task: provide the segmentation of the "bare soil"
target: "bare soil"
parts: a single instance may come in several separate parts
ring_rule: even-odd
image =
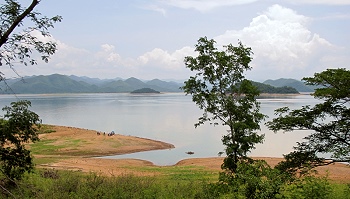
[[[50,140],[57,140],[51,144],[57,145],[61,145],[70,140],[79,140],[79,144],[72,146],[68,146],[57,151],[57,154],[43,155],[34,155],[34,158],[54,158],[53,162],[37,165],[38,167],[45,168],[65,169],[70,170],[76,170],[84,172],[95,172],[103,175],[114,176],[125,174],[131,174],[140,176],[157,175],[157,173],[150,171],[145,172],[134,168],[141,167],[160,167],[146,160],[130,159],[109,159],[95,158],[95,156],[101,156],[121,154],[143,151],[174,148],[173,144],[148,139],[117,134],[113,136],[102,135],[97,135],[97,131],[90,130],[71,127],[57,126],[50,126],[56,132],[40,135],[41,140],[49,139]],[[350,183],[350,166],[343,164],[338,163],[317,168],[319,175],[324,175],[328,173],[329,178],[334,181]],[[221,165],[224,159],[220,157],[214,158],[192,158],[182,160],[172,166],[187,166],[189,165],[200,166],[209,170],[217,172],[221,171]],[[283,158],[263,157],[256,157],[256,159],[262,159],[272,166],[276,165]]]

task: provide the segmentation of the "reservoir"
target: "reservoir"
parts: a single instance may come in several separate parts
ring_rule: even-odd
[[[221,142],[222,135],[226,133],[228,127],[220,125],[214,126],[207,124],[194,128],[194,125],[202,115],[202,111],[191,101],[191,96],[187,96],[183,93],[141,94],[117,93],[101,93],[97,94],[56,94],[8,95],[0,95],[0,108],[9,105],[12,101],[23,100],[30,100],[32,104],[31,110],[37,113],[45,124],[49,124],[75,127],[88,129],[105,132],[109,132],[113,131],[119,134],[142,137],[162,141],[175,145],[175,149],[134,153],[132,154],[103,157],[104,158],[134,158],[148,160],[157,165],[172,165],[182,159],[190,158],[211,157],[217,157],[219,152],[223,151],[224,147]],[[256,149],[251,152],[250,156],[269,157],[279,157],[293,150],[294,145],[309,133],[309,131],[282,132],[274,133],[270,131],[265,127],[264,123],[274,118],[274,110],[281,107],[287,106],[292,109],[300,108],[305,105],[313,105],[320,102],[308,94],[302,94],[298,95],[278,95],[257,99],[261,104],[261,112],[269,116],[261,125],[261,133],[265,133],[265,140],[263,144],[256,145]],[[192,150],[195,154],[189,155],[185,153]]]

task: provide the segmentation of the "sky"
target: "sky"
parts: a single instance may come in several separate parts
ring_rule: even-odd
[[[309,77],[328,68],[350,68],[350,0],[170,0],[104,0],[100,1],[86,0],[62,0],[58,1],[42,0],[35,10],[47,16],[61,15],[64,19],[50,30],[52,38],[58,45],[57,52],[51,58],[48,64],[39,61],[38,65],[30,66],[14,65],[20,76],[57,74],[85,76],[103,79],[136,77],[145,80],[157,79],[170,80],[187,80],[192,73],[186,68],[183,61],[185,56],[195,56],[194,47],[200,37],[207,37],[215,40],[218,48],[228,44],[237,45],[239,40],[246,46],[252,48],[253,53],[252,70],[246,72],[246,77],[255,81],[263,81],[268,79],[289,78],[300,79],[304,77]],[[2,69],[7,76],[16,76],[9,69]]]

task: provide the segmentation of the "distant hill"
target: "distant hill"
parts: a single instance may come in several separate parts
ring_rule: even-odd
[[[120,80],[123,78],[118,78],[118,77],[114,79],[106,79],[92,78],[84,76],[79,77],[81,76],[70,75],[69,78],[73,79],[74,80],[79,82],[80,81],[86,82],[86,83],[94,85],[100,85],[104,83],[118,80]]]
[[[303,82],[298,80],[293,79],[289,79],[282,78],[275,80],[267,80],[262,83],[277,87],[282,87],[286,86],[295,88],[298,92],[313,92],[316,87],[307,85]]]
[[[46,76],[42,75],[20,78],[7,81],[7,83],[11,89],[6,89],[4,82],[0,82],[0,94],[10,94],[14,93],[19,94],[36,94],[59,93],[129,93],[136,90],[146,88],[161,92],[183,92],[179,89],[183,84],[172,81],[163,81],[159,79],[155,79],[148,81],[142,81],[133,77],[124,80],[120,78],[110,79],[103,79],[84,77],[60,75],[61,74],[55,74]],[[261,93],[288,93],[309,92],[304,90],[298,91],[290,86],[279,86],[277,84],[283,79],[278,80],[268,80],[267,82],[278,86],[272,86],[267,84],[255,82],[252,83],[259,88]]]
[[[172,82],[168,82],[156,79],[151,81],[145,82],[133,77],[125,80],[119,78],[113,79],[108,79],[103,80],[96,78],[81,77],[73,76],[69,76],[56,74],[45,76],[42,75],[38,76],[26,77],[21,81],[21,79],[13,80],[9,81],[8,83],[12,90],[5,89],[5,85],[1,85],[0,93],[32,94],[57,93],[119,93],[130,92],[139,89],[144,88],[148,88],[162,92],[180,92],[182,91],[178,88],[182,85]]]
[[[160,92],[150,88],[141,88],[143,89],[138,89],[131,92],[133,94],[139,94],[146,93],[159,94]]]
[[[25,78],[21,81],[22,80],[17,81],[9,86],[11,87],[12,91],[19,94],[23,93],[27,94],[29,93],[33,94],[52,93],[87,93],[93,91],[91,85],[81,81],[80,82],[73,80],[67,76],[56,74],[52,74],[54,75],[44,76],[42,75]]]
[[[281,94],[295,94],[299,93],[295,88],[288,86],[277,87],[262,83],[252,81],[252,84],[257,87],[261,94],[262,93],[266,93]]]

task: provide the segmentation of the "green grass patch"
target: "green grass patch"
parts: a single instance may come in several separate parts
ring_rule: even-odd
[[[52,143],[54,143],[58,140],[54,139],[48,139],[46,140],[41,140],[37,142],[31,144],[30,147],[31,152],[34,154],[49,155],[56,154],[56,152],[60,149],[64,148],[66,146],[64,145],[57,145]]]
[[[213,171],[200,166],[175,166],[153,167],[131,167],[130,166],[126,167],[126,168],[134,170],[140,172],[153,172],[158,173],[165,178],[169,180],[184,181],[199,181],[203,180],[214,181],[218,179],[218,172]]]
[[[38,132],[38,134],[44,134],[56,132],[51,125],[41,124],[40,128]]]
[[[30,145],[30,149],[33,154],[48,155],[73,155],[86,154],[86,152],[84,151],[78,151],[78,149],[78,147],[86,143],[86,141],[78,139],[65,139],[57,143],[57,139],[43,139],[39,141],[31,144]],[[69,149],[66,151],[60,151],[60,149]],[[77,151],[73,151],[76,150],[77,150]]]
[[[34,158],[33,161],[35,165],[45,164],[49,164],[52,163],[57,162],[57,161],[62,159],[62,157],[41,157],[39,158]]]

